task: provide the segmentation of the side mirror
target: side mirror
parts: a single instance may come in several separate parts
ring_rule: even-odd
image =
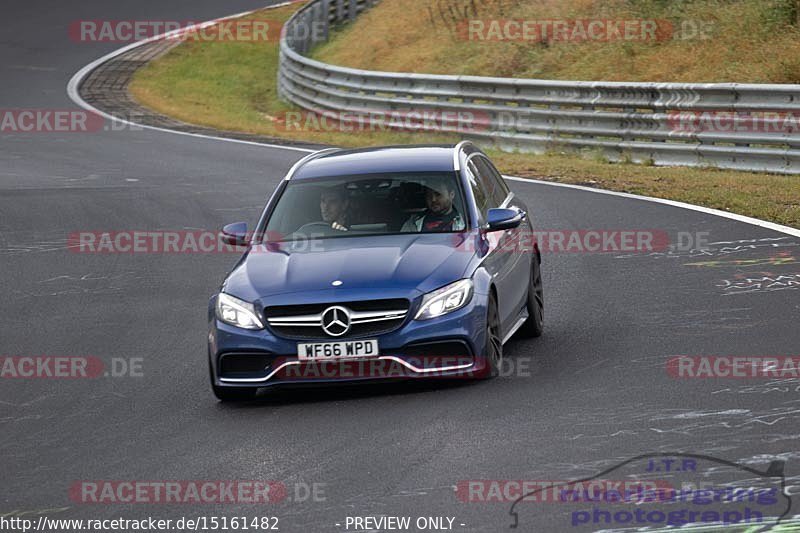
[[[505,230],[517,228],[526,217],[526,213],[518,208],[494,208],[488,210],[487,217],[487,230],[490,232]]]
[[[223,243],[233,246],[243,246],[248,244],[247,226],[247,222],[239,222],[230,224],[223,227],[220,236]]]

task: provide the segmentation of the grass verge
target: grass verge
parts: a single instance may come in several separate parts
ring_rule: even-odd
[[[315,131],[306,128],[292,129],[283,120],[284,113],[293,109],[278,99],[276,81],[278,46],[276,42],[211,42],[187,41],[137,72],[130,86],[131,95],[143,105],[186,122],[215,128],[347,147],[436,142],[455,142],[459,137],[451,135],[389,131],[367,132]],[[681,201],[734,212],[800,228],[800,177],[795,177],[711,169],[697,169],[678,167],[654,167],[631,164],[612,164],[595,156],[554,153],[540,156],[487,150],[501,171],[507,174],[578,184]],[[301,3],[281,8],[267,10],[251,15],[252,19],[284,21]]]
[[[317,58],[328,63],[372,70],[572,80],[774,83],[800,83],[800,4],[795,0],[533,0],[519,2],[510,0],[386,0],[337,33],[335,38],[315,52]],[[529,22],[527,35],[503,25],[508,20]],[[594,26],[596,39],[588,38]],[[623,31],[629,31],[629,37],[620,37]],[[556,23],[562,24],[563,32],[556,29]],[[592,23],[602,23],[599,31]]]

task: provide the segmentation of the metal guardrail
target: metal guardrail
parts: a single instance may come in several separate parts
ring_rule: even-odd
[[[345,114],[379,125],[391,127],[397,117],[412,117],[401,126],[461,133],[462,137],[492,142],[502,149],[543,153],[549,150],[594,150],[610,160],[629,160],[660,165],[701,166],[800,174],[800,85],[777,85],[722,83],[697,84],[560,81],[366,71],[326,64],[306,57],[313,46],[328,40],[331,26],[352,20],[379,0],[312,0],[286,22],[281,40],[278,87],[281,97],[297,106],[325,116],[341,118]]]

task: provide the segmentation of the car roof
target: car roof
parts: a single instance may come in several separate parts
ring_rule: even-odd
[[[455,145],[405,145],[343,150],[329,150],[322,153],[314,154],[307,160],[298,166],[290,176],[292,180],[350,175],[402,172],[455,172],[454,154]]]

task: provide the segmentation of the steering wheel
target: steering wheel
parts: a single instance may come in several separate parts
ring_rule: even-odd
[[[292,238],[297,238],[298,235],[306,238],[312,238],[321,234],[323,236],[336,235],[346,233],[342,231],[333,229],[330,223],[319,221],[321,222],[311,222],[305,224],[292,233]]]

